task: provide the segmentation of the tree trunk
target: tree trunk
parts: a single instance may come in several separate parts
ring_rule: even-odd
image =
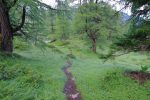
[[[92,39],[92,50],[95,54],[96,52],[96,39]]]
[[[112,40],[112,32],[110,31],[108,35],[108,39],[107,37],[108,40]]]
[[[0,24],[0,51],[1,49],[2,39],[1,28],[1,22]]]
[[[1,27],[0,25],[1,29],[2,40],[1,47],[2,51],[9,53],[12,53],[13,49],[13,35],[11,26],[9,16],[9,14],[7,10],[6,6],[4,6],[4,5],[1,1],[0,3],[0,17]]]
[[[83,4],[87,4],[87,0],[83,0]]]
[[[82,5],[82,1],[80,0],[79,0],[80,6]]]

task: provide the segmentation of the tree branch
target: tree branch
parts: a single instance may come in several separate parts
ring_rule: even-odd
[[[150,10],[150,8],[142,10],[137,10],[136,15],[146,15]]]
[[[129,20],[128,18],[128,21],[132,20],[132,19],[142,15],[146,15],[150,10],[150,8],[142,10],[138,10],[134,13],[132,15],[130,18]]]
[[[26,7],[24,6],[23,8],[22,21],[20,25],[13,29],[13,33],[18,32],[16,31],[22,30],[20,29],[24,26],[26,13]]]
[[[14,0],[11,6],[8,7],[8,11],[9,10],[13,7],[14,7],[18,0]]]
[[[67,9],[62,10],[64,9],[56,9],[51,7],[51,6],[41,2],[37,0],[36,2],[40,5],[45,7],[46,8],[50,9],[50,10],[63,11],[67,11]]]
[[[97,4],[99,0],[96,0],[95,3]]]
[[[105,63],[107,61],[112,58],[118,57],[124,55],[131,53],[129,52],[134,52],[132,51],[128,50],[130,51],[123,52],[125,53],[115,54],[115,52],[112,53],[108,55],[104,55],[107,56],[104,60],[103,62]]]
[[[36,2],[42,6],[46,7],[47,8],[53,10],[57,10],[48,5],[37,0]]]
[[[118,13],[125,9],[129,6],[129,3],[126,3],[125,6],[115,13],[113,16],[117,15]]]
[[[27,33],[25,32],[21,29],[22,30],[20,30],[12,35],[16,36],[24,36],[22,35],[26,36]]]

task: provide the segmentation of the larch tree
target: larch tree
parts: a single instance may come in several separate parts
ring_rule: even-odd
[[[131,51],[148,51],[146,50],[150,51],[150,1],[148,0],[125,0],[127,6],[132,4],[131,11],[132,11],[131,22],[130,28],[128,32],[124,34],[124,36],[118,39],[117,43],[116,41],[117,46],[118,46],[126,50]]]
[[[70,13],[69,0],[63,0],[65,1],[59,0],[57,0],[57,9],[59,9],[59,11],[57,11],[56,26],[56,34],[60,34],[62,36],[60,38],[63,40],[67,39],[69,37],[70,29],[70,18],[69,20]]]
[[[111,31],[116,31],[115,27],[117,23],[115,22],[119,19],[118,18],[119,17],[113,16],[117,18],[114,19],[112,17],[115,12],[107,3],[102,2],[98,3],[98,1],[91,0],[88,2],[85,0],[84,2],[83,0],[83,5],[79,7],[79,10],[75,18],[75,25],[76,29],[75,29],[77,33],[85,34],[83,33],[85,33],[91,42],[92,46],[92,51],[96,53],[97,42],[100,37],[101,36],[105,34],[109,34],[107,33]],[[112,25],[113,24],[115,25]],[[112,36],[112,33],[111,34]]]
[[[14,33],[21,29],[23,26],[25,22],[25,19],[26,9],[25,5],[22,5],[22,10],[23,8],[22,13],[22,19],[21,17],[22,22],[19,24],[21,25],[19,25],[14,28],[13,27],[11,24],[10,16],[9,13],[11,9],[11,8],[15,6],[18,0],[11,1],[7,0],[0,0],[0,27],[2,40],[1,41],[1,47],[2,51],[9,52],[11,53],[13,50],[13,38],[14,34],[12,33]]]
[[[17,0],[0,0],[0,40],[1,42],[0,46],[1,50],[8,53],[12,53],[13,51],[13,37],[16,36],[22,36],[22,35],[26,36],[30,38],[29,36],[30,35],[25,33],[37,33],[36,32],[41,30],[37,28],[42,22],[41,18],[43,14],[42,13],[43,10],[41,10],[46,8],[52,10],[57,10],[50,7],[52,6],[49,6],[37,0],[31,0],[33,1],[27,0],[21,0],[23,1]],[[34,38],[35,40],[37,39],[35,38]],[[22,15],[19,14],[21,13]],[[33,34],[35,35],[37,34]]]

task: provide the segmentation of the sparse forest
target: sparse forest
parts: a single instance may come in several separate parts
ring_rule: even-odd
[[[0,0],[0,100],[149,100],[150,98],[150,0]]]

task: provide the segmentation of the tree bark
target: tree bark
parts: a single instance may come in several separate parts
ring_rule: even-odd
[[[92,39],[92,50],[95,54],[96,52],[96,39]]]
[[[112,33],[113,32],[109,31],[107,39],[110,40],[112,40]]]
[[[11,26],[9,17],[9,13],[5,5],[1,2],[0,3],[0,17],[1,27],[0,25],[1,29],[2,40],[1,47],[2,51],[9,52],[7,53],[12,53],[13,49],[13,35]]]
[[[2,39],[1,28],[1,21],[0,23],[0,51],[1,49]]]
[[[96,0],[95,3],[97,4],[99,0]]]
[[[9,10],[16,4],[17,0],[13,0],[15,1],[11,4],[13,5],[8,5],[6,1],[5,3],[3,0],[0,0],[0,28],[1,34],[0,34],[2,38],[1,40],[1,44],[0,47],[1,45],[1,50],[8,53],[12,53],[13,51],[13,38],[14,34],[13,33],[17,32],[19,29],[20,31],[23,26],[25,22],[25,17],[26,11],[25,7],[26,9],[25,5],[23,8],[22,21],[20,24],[20,25],[13,29],[11,25],[10,20]]]
[[[79,1],[80,7],[82,5],[82,1],[80,0]]]
[[[97,39],[96,34],[95,34],[91,32],[89,32],[88,36],[92,43],[92,50],[95,54],[96,52],[96,45]]]
[[[83,4],[87,4],[87,0],[83,0]]]

